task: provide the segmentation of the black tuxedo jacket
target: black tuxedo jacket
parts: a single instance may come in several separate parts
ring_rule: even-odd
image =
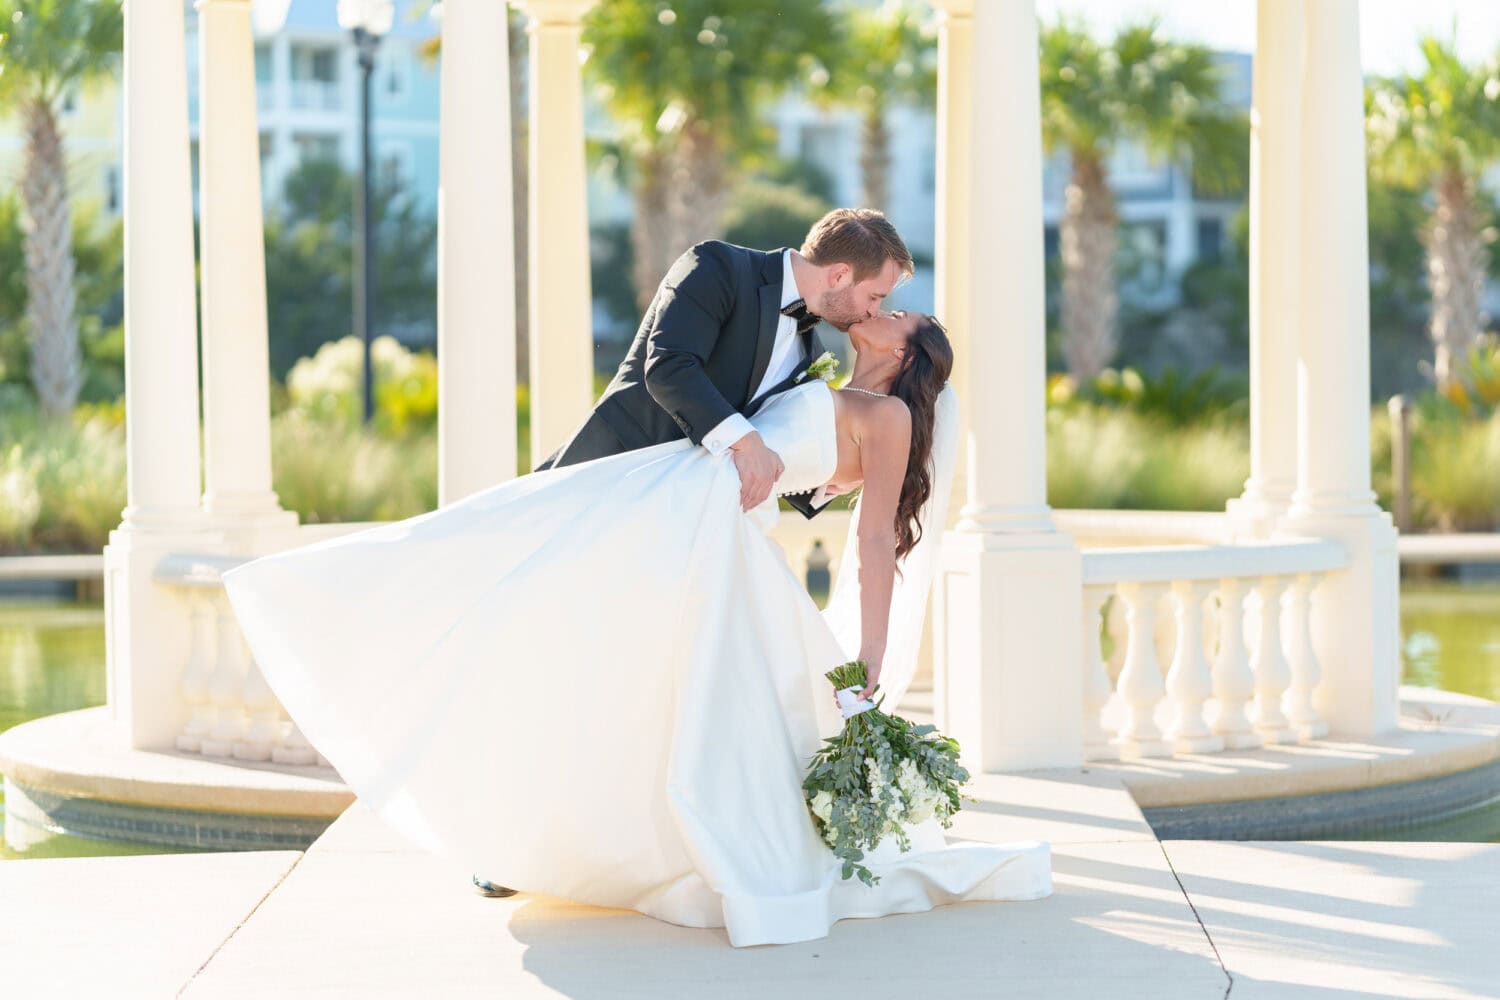
[[[566,444],[537,466],[538,470],[564,466],[686,437],[696,444],[733,412],[752,415],[765,399],[790,387],[824,348],[813,330],[802,335],[803,358],[792,375],[757,398],[750,398],[767,370],[780,316],[784,249],[765,252],[710,239],[695,245],[678,258],[660,284],[621,365],[587,419]]]

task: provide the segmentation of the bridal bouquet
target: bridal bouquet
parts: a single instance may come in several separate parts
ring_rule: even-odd
[[[846,719],[842,733],[829,739],[813,756],[803,788],[820,833],[842,862],[842,878],[856,874],[867,886],[880,881],[861,861],[866,850],[871,850],[887,835],[895,835],[903,852],[911,848],[905,827],[937,816],[945,828],[952,825],[951,815],[959,810],[959,787],[969,780],[969,772],[958,763],[959,743],[938,733],[933,725],[918,725],[881,711],[878,704],[855,702],[855,695],[866,686],[866,663],[853,660],[824,673],[835,687]]]

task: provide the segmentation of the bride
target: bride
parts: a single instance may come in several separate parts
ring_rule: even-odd
[[[724,929],[734,947],[824,938],[837,919],[919,911],[952,901],[1036,899],[1052,892],[1047,842],[947,844],[935,818],[911,828],[908,853],[889,835],[864,859],[879,883],[840,878],[841,864],[819,835],[800,788],[810,757],[844,722],[825,671],[858,656],[892,711],[910,684],[957,451],[957,401],[947,382],[953,350],[934,317],[897,312],[864,320],[848,329],[858,360],[844,390],[812,378],[769,400],[750,421],[785,464],[778,491],[835,494],[862,487],[830,606],[821,614],[768,534],[778,515],[775,497],[742,513],[738,475],[729,454],[714,455],[682,439],[523,476],[421,515],[254,559],[224,574],[226,590],[257,664],[292,718],[360,798],[393,828],[434,853],[516,889],[644,913],[681,926]]]

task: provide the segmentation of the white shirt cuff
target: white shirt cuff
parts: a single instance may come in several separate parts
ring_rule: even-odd
[[[717,455],[721,454],[746,434],[754,430],[747,418],[738,413],[733,413],[702,438],[702,445],[712,454]]]

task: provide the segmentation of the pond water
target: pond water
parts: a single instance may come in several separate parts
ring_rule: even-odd
[[[105,703],[104,612],[101,604],[7,597],[0,600],[0,730],[40,716]],[[1500,583],[1402,582],[1402,634],[1405,682],[1500,700]],[[23,855],[0,844],[0,858],[155,853],[153,848],[63,836],[47,839]]]

